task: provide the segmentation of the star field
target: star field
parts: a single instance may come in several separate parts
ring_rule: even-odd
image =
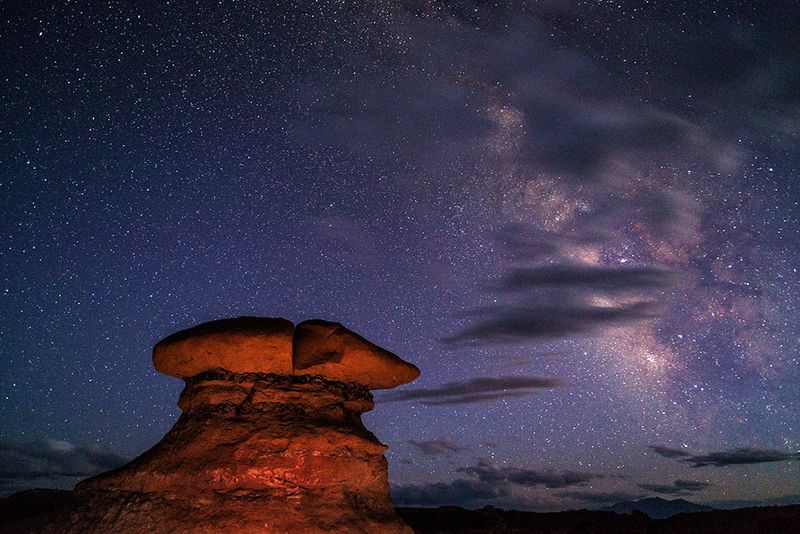
[[[241,315],[334,319],[419,366],[423,375],[409,386],[376,394],[376,409],[365,416],[366,425],[387,445],[394,500],[403,504],[554,510],[612,504],[619,500],[656,495],[721,506],[799,501],[800,303],[799,69],[798,7],[789,2],[319,2],[70,2],[56,3],[4,2],[0,9],[0,46],[4,64],[0,97],[0,212],[0,493],[38,486],[68,487],[78,479],[65,473],[93,474],[116,457],[131,458],[156,443],[177,419],[180,382],[153,371],[149,350],[163,336],[204,321]]]

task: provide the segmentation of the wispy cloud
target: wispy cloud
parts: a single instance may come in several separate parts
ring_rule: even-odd
[[[562,488],[583,485],[593,480],[605,478],[602,474],[588,472],[543,470],[530,469],[515,467],[500,467],[485,459],[480,459],[478,463],[474,466],[458,468],[457,472],[470,475],[483,482],[492,483],[505,482],[527,487],[535,487],[540,486],[548,488]]]
[[[530,17],[513,17],[497,8],[497,31],[476,31],[473,24],[450,12],[443,21],[404,16],[393,27],[397,40],[406,43],[393,59],[399,67],[412,65],[417,68],[395,68],[391,72],[371,70],[375,61],[356,52],[352,60],[364,65],[360,74],[347,78],[345,83],[329,79],[304,80],[309,107],[317,121],[309,132],[316,139],[354,151],[394,155],[430,164],[489,157],[485,146],[503,135],[503,123],[491,116],[494,108],[513,109],[521,127],[514,136],[513,162],[518,165],[531,166],[572,180],[595,181],[605,168],[619,160],[638,161],[644,155],[651,160],[680,152],[686,156],[716,161],[720,152],[700,127],[687,118],[667,110],[645,105],[619,91],[602,67],[587,56],[551,43],[549,27]],[[506,147],[500,146],[499,155],[510,157]],[[385,83],[375,85],[375,75],[380,75]]]
[[[396,505],[414,505],[421,506],[444,505],[454,505],[467,506],[510,495],[510,489],[504,485],[492,484],[476,480],[458,479],[448,483],[441,482],[426,484],[414,484],[393,486],[391,490],[392,501]]]
[[[714,466],[719,467],[731,465],[753,464],[796,460],[800,459],[800,453],[786,453],[781,451],[750,448],[739,448],[729,451],[714,452],[703,455],[696,455],[682,460],[693,464],[692,467]]]
[[[425,454],[435,456],[435,455],[450,454],[465,450],[465,448],[458,446],[451,438],[447,437],[448,438],[439,438],[423,441],[409,440],[409,443],[421,450]]]
[[[519,343],[580,335],[596,335],[613,328],[651,321],[659,318],[665,311],[658,293],[679,287],[684,277],[674,270],[654,265],[604,264],[595,258],[591,260],[571,258],[570,249],[586,245],[568,236],[545,232],[520,224],[510,224],[495,234],[500,243],[513,260],[495,281],[486,286],[486,290],[493,293],[499,304],[475,307],[467,313],[472,323],[440,341],[449,347],[480,346]],[[588,238],[589,243],[601,243],[605,238],[600,235]],[[535,260],[532,265],[519,265],[519,258]]]
[[[738,448],[727,451],[712,452],[705,454],[692,454],[687,452],[660,446],[648,446],[652,450],[662,456],[691,464],[694,468],[708,466],[722,467],[730,465],[741,465],[800,460],[800,452],[792,453],[769,449],[749,448]]]
[[[572,298],[572,302],[565,296],[558,304],[544,303],[527,306],[498,306],[475,309],[472,314],[476,319],[475,324],[451,336],[442,339],[443,344],[451,346],[474,346],[518,343],[538,339],[553,338],[577,334],[589,334],[606,327],[627,325],[659,317],[660,306],[654,302],[640,302],[605,305],[593,304],[586,299]]]
[[[557,493],[558,496],[582,502],[588,505],[593,505],[610,504],[624,501],[637,500],[643,496],[638,493],[633,493],[621,491],[607,492],[599,492],[584,490],[570,490],[568,491],[562,491]]]
[[[459,478],[451,482],[440,482],[425,484],[413,484],[392,486],[392,500],[397,505],[437,506],[442,505],[456,505],[468,507],[515,495],[514,488],[561,488],[580,487],[595,479],[604,478],[602,474],[571,471],[537,470],[506,466],[500,467],[485,459],[480,459],[476,465],[459,468],[456,472],[469,478]],[[521,503],[527,508],[535,503]]]
[[[490,401],[501,398],[526,396],[535,394],[537,390],[553,388],[563,386],[564,382],[558,379],[528,376],[493,377],[477,378],[463,382],[451,382],[437,388],[417,389],[393,392],[389,392],[381,397],[382,402],[418,401],[424,404],[435,405],[448,405]]]
[[[571,233],[546,231],[541,228],[535,227],[517,222],[509,222],[493,232],[492,236],[503,252],[509,259],[517,261],[522,260],[539,260],[560,255],[563,250],[578,246],[593,245],[603,243],[607,239],[604,235],[588,229],[579,233]]]
[[[711,483],[700,481],[682,480],[678,479],[671,484],[639,484],[640,488],[656,493],[671,495],[689,495],[705,489],[713,485]]]
[[[652,445],[647,447],[652,450],[661,456],[668,458],[678,458],[691,456],[691,453],[683,450],[675,449],[663,446],[658,446]]]

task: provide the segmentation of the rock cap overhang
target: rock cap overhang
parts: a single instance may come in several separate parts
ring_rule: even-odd
[[[371,389],[388,389],[410,382],[420,375],[419,369],[396,355],[376,345],[338,323],[321,320],[309,320],[300,323],[295,327],[293,339],[293,364],[294,374],[318,375],[338,381],[359,383]]]
[[[158,342],[153,349],[153,364],[160,373],[185,379],[203,372],[221,368],[236,373],[268,373],[287,376],[296,375],[317,375],[330,380],[357,383],[372,389],[392,388],[411,381],[419,376],[420,369],[392,353],[374,344],[338,323],[320,320],[303,321],[295,327],[289,320],[278,318],[249,317],[245,316],[208,322],[175,333]]]
[[[156,370],[164,374],[181,378],[187,378],[212,369],[221,368],[236,373],[247,373],[254,372],[292,375],[292,338],[294,326],[290,321],[280,318],[238,317],[207,322],[175,333],[158,342],[153,348],[153,363]]]

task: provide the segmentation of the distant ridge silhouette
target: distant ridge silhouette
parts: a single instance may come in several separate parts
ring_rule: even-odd
[[[654,519],[664,519],[682,513],[687,513],[709,511],[715,510],[714,508],[707,506],[694,503],[681,499],[669,500],[657,497],[653,497],[632,501],[623,501],[603,509],[605,511],[611,511],[620,514],[630,514],[637,510],[645,514]]]

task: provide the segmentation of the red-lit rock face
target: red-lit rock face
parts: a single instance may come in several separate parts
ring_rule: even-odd
[[[64,533],[176,533],[349,532],[412,533],[395,514],[389,496],[387,464],[383,454],[386,449],[362,424],[360,415],[374,406],[368,385],[331,379],[317,375],[286,375],[258,372],[233,372],[218,368],[188,377],[179,404],[183,412],[176,424],[157,445],[123,467],[81,482],[74,492],[83,504],[50,531]],[[228,345],[224,358],[236,360]],[[186,343],[179,335],[169,343]],[[259,333],[248,332],[245,337],[252,340]]]
[[[371,389],[388,389],[410,382],[419,376],[420,372],[415,366],[403,360],[394,354],[372,343],[338,323],[318,320],[310,320],[298,324],[294,332],[293,341],[293,374],[319,375],[338,381],[359,383]]]
[[[219,368],[239,373],[256,372],[292,375],[292,347],[293,325],[290,321],[279,318],[239,317],[209,322],[172,334],[158,343],[153,350],[153,366],[161,373],[181,378],[187,378],[203,372]]]
[[[410,382],[419,376],[419,370],[413,365],[351,331],[339,323],[319,320],[304,321],[295,327],[290,321],[280,318],[239,317],[209,322],[176,333],[160,341],[153,349],[153,363],[158,372],[181,378],[188,378],[203,372],[222,369],[238,373],[268,373],[282,375],[315,375],[341,382],[354,382],[370,389],[392,388]]]

